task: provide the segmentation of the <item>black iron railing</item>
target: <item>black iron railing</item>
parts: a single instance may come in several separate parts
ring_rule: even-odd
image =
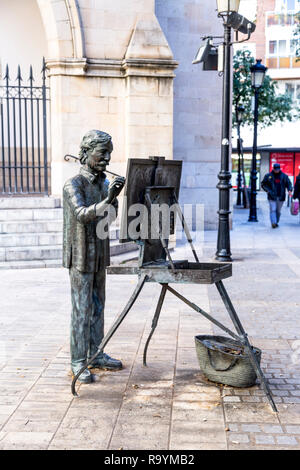
[[[48,194],[49,180],[47,137],[47,115],[49,103],[49,89],[46,85],[46,69],[45,60],[43,60],[42,75],[42,86],[34,86],[34,80],[32,66],[30,66],[28,85],[24,85],[19,65],[15,85],[12,85],[9,73],[9,69],[7,65],[2,87],[0,85],[0,133],[1,137],[0,146],[0,194],[29,194],[33,193]]]

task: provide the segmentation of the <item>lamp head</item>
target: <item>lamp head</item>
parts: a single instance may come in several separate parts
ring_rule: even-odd
[[[194,64],[198,64],[206,61],[209,55],[210,51],[212,47],[211,42],[212,42],[211,39],[206,39],[205,44],[201,46],[200,47],[197,53],[195,58],[192,63]]]
[[[255,62],[257,63],[251,67],[252,81],[252,87],[256,89],[258,89],[262,86],[265,76],[266,72],[268,69],[261,63],[262,61],[263,60],[259,59]]]
[[[251,34],[255,31],[256,27],[256,25],[243,16],[235,12],[232,12],[228,17],[226,23],[236,31],[240,32],[244,34]]]
[[[245,107],[243,105],[239,105],[238,107],[237,105],[236,112],[236,119],[238,124],[241,124],[243,120],[245,112]]]
[[[240,4],[240,0],[217,0],[217,7],[219,15],[230,14],[228,13],[234,12],[238,12]]]

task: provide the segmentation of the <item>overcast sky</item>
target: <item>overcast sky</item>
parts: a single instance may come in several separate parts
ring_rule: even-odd
[[[239,12],[241,14],[251,21],[254,21],[256,17],[257,1],[258,0],[241,0]]]

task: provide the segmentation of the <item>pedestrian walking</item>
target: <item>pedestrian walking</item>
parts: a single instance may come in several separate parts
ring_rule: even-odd
[[[298,175],[299,176],[297,176],[294,188],[293,197],[293,199],[298,199],[300,202],[300,171]]]
[[[286,197],[286,190],[288,190],[289,197],[290,195],[291,197],[293,188],[288,175],[284,174],[281,170],[280,164],[274,163],[272,171],[264,176],[261,186],[262,186],[263,190],[267,192],[270,209],[270,217],[272,228],[277,228],[279,223],[281,212],[282,207]]]

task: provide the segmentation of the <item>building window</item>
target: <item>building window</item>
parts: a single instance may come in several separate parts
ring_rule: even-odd
[[[295,91],[294,84],[290,83],[286,83],[285,86],[285,90],[288,95],[294,99],[294,93]]]
[[[292,26],[295,24],[296,18],[295,20],[295,15],[291,13],[281,14],[277,14],[273,12],[271,13],[267,13],[267,25],[268,27],[275,26]]]
[[[294,0],[286,0],[286,6],[287,10],[295,10],[296,5],[296,1]]]
[[[272,55],[277,55],[277,41],[269,41],[269,54]]]
[[[266,57],[267,67],[272,68],[296,68],[300,67],[300,61],[296,62],[295,51],[295,46],[293,40],[270,40],[267,45],[267,52]]]
[[[279,57],[285,57],[286,55],[286,42],[288,41],[284,40],[279,40]]]
[[[287,81],[289,82],[285,82],[285,91],[292,99],[295,105],[299,105],[300,103],[300,82],[298,81]]]
[[[270,42],[269,40],[269,55],[275,55],[279,57],[285,57],[290,54],[293,49],[293,46],[291,41],[283,40],[278,40],[280,41],[275,40],[271,40]]]
[[[275,10],[277,11],[286,10],[291,11],[295,11],[299,10],[299,4],[300,4],[299,0],[276,0],[275,6]]]
[[[296,48],[295,43],[292,39],[290,42],[290,55],[295,56]]]

